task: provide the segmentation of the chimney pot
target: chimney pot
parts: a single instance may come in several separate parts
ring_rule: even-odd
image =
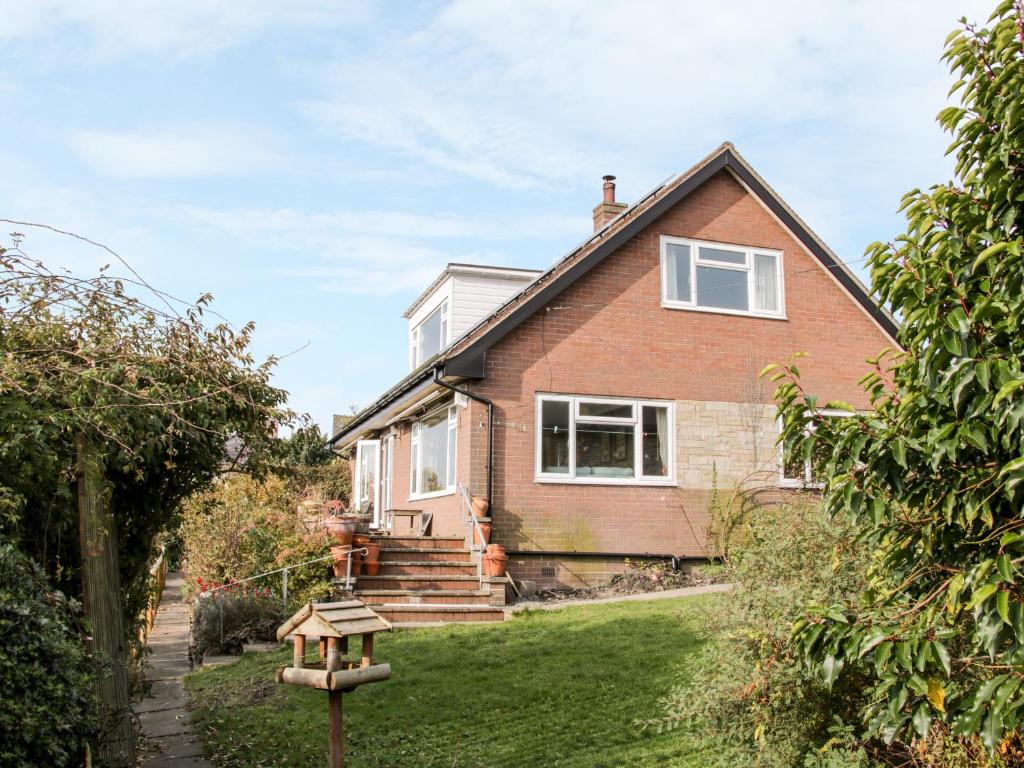
[[[602,177],[604,182],[603,187],[604,202],[609,203],[615,203],[615,184],[614,182],[616,178],[614,175],[606,175]]]

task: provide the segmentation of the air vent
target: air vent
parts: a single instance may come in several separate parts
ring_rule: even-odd
[[[540,572],[542,577],[554,577],[556,574],[556,567],[546,566],[548,567],[541,567]]]

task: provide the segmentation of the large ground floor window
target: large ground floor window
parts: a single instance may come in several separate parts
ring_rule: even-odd
[[[537,400],[536,479],[540,482],[565,482],[631,484],[674,484],[674,407],[672,402],[550,394],[539,394]]]
[[[431,411],[413,424],[411,450],[412,458],[410,492],[412,497],[417,498],[455,492],[457,408],[453,404]]]

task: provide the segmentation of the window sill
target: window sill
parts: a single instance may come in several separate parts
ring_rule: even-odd
[[[697,312],[763,319],[786,321],[788,318],[785,313],[772,313],[732,310],[723,308],[703,307],[677,303],[662,299],[661,306],[666,309]]]
[[[437,498],[454,495],[456,491],[453,488],[440,491],[418,494],[410,494],[408,498],[409,502],[416,501]]]
[[[824,489],[824,483],[811,483],[800,480],[794,480],[784,479],[779,481],[777,485],[780,489],[797,490],[815,490],[819,491]]]
[[[546,476],[535,476],[534,483],[545,484],[586,485],[604,485],[642,487],[646,486],[655,487],[675,487],[678,483],[673,479],[647,479],[625,478],[609,478],[595,477],[577,478]]]

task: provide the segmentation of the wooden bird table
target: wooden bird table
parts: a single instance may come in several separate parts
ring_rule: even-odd
[[[326,691],[328,695],[330,760],[329,768],[344,768],[343,693],[354,691],[359,685],[387,680],[391,673],[390,664],[373,664],[374,633],[381,631],[391,631],[391,625],[357,599],[342,602],[307,604],[277,630],[277,639],[283,642],[288,635],[294,635],[293,666],[278,668],[276,678],[278,683],[301,685]],[[313,664],[305,663],[306,637],[318,637],[320,646],[320,661]],[[346,659],[349,637],[361,636],[361,656],[357,659]]]

